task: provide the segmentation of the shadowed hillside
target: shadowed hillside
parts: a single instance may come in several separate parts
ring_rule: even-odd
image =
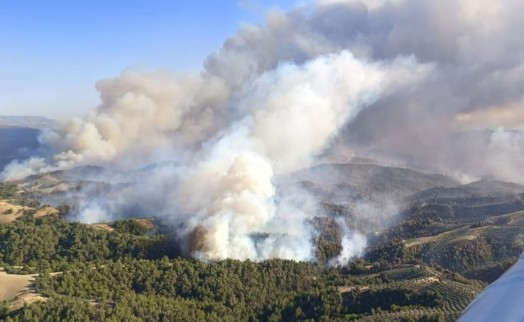
[[[352,200],[371,198],[375,196],[387,196],[392,199],[398,200],[418,192],[437,187],[451,187],[459,185],[458,181],[450,177],[438,174],[427,173],[406,168],[384,166],[367,162],[358,161],[349,163],[325,164],[297,172],[293,176],[293,181],[302,181],[305,186],[323,199],[336,203],[345,203]]]

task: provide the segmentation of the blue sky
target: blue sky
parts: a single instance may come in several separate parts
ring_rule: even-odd
[[[295,0],[194,0],[190,1],[172,0],[1,0],[0,5],[0,115],[40,115],[57,118],[84,114],[98,104],[98,95],[94,87],[97,80],[117,75],[124,69],[131,66],[143,69],[153,69],[200,70],[203,59],[211,52],[219,49],[224,39],[234,34],[239,25],[243,23],[263,24],[265,12],[271,8],[288,9]]]

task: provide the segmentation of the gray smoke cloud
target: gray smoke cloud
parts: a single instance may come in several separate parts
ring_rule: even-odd
[[[350,124],[345,127],[331,151],[346,151],[350,154],[380,158],[399,164],[424,167],[472,180],[487,176],[492,176],[502,180],[524,182],[524,178],[519,166],[524,160],[522,137],[524,129],[524,108],[522,104],[522,94],[524,87],[524,71],[521,58],[524,53],[524,41],[514,33],[524,26],[517,13],[524,8],[522,1],[423,1],[405,0],[369,2],[362,14],[362,21],[353,29],[354,37],[347,38],[352,45],[360,48],[364,56],[373,59],[386,59],[400,55],[412,54],[421,62],[434,64],[434,73],[410,92],[398,93],[364,111]],[[331,3],[332,8],[349,8],[345,2]],[[332,24],[342,23],[342,19]]]
[[[237,258],[258,260],[275,257],[311,260],[314,232],[307,221],[315,215],[316,203],[305,192],[298,200],[280,194],[274,185],[279,178],[311,165],[320,156],[343,153],[377,158],[411,166],[421,166],[469,179],[490,175],[507,180],[524,182],[519,166],[524,160],[524,110],[521,105],[524,74],[521,59],[524,53],[524,40],[514,35],[524,24],[518,15],[524,8],[522,1],[466,0],[376,0],[358,1],[330,0],[301,5],[288,12],[271,11],[263,26],[244,26],[206,59],[202,73],[148,72],[124,71],[120,76],[97,83],[102,103],[83,119],[64,120],[55,131],[45,133],[42,140],[53,152],[50,158],[36,158],[9,166],[1,177],[11,180],[38,173],[84,165],[99,165],[128,173],[130,186],[104,201],[96,199],[83,203],[78,220],[91,221],[109,218],[134,208],[147,209],[170,219],[188,252],[203,259]],[[337,263],[361,253],[366,239],[340,222],[344,249]]]
[[[65,121],[57,131],[46,135],[45,141],[56,149],[53,162],[47,164],[40,159],[29,160],[23,172],[13,166],[8,170],[24,175],[31,171],[39,172],[93,164],[128,171],[133,176],[126,180],[131,186],[113,195],[81,200],[77,219],[86,222],[109,220],[111,215],[127,213],[136,206],[163,216],[172,222],[186,250],[194,256],[205,259],[233,258],[259,260],[278,257],[302,260],[313,259],[313,238],[315,234],[310,222],[319,210],[316,201],[303,191],[293,198],[276,194],[275,179],[308,166],[327,148],[342,126],[379,98],[404,90],[431,73],[431,65],[418,64],[413,57],[400,57],[393,60],[371,62],[356,58],[348,50],[333,54],[320,55],[301,64],[287,62],[253,77],[238,88],[223,79],[201,74],[200,80],[192,82],[177,77],[166,79],[164,74],[137,75],[125,73],[119,78],[99,83],[103,103],[86,118]],[[135,170],[168,159],[168,165],[157,165],[141,174]],[[351,246],[346,242],[351,249],[361,250],[365,243]]]

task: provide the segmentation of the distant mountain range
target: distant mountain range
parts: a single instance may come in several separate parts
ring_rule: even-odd
[[[54,121],[50,119],[44,117],[38,116],[5,116],[0,115],[0,127],[23,127],[36,129],[40,130],[53,127]]]
[[[55,121],[39,116],[0,116],[0,173],[4,168],[4,167],[14,160],[21,160],[35,154],[40,145],[38,140],[38,136],[43,129],[51,128]]]

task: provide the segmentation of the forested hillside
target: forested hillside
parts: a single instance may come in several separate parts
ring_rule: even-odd
[[[336,221],[343,217],[355,230],[364,225],[366,218],[356,216],[352,205],[327,202],[319,203],[318,214],[310,223],[317,233],[313,242],[315,258],[313,262],[298,262],[277,259],[259,262],[229,260],[204,262],[183,256],[169,223],[157,218],[134,218],[94,224],[83,224],[70,221],[68,214],[72,207],[64,203],[54,207],[40,203],[41,196],[82,184],[66,172],[33,177],[24,182],[0,184],[0,201],[5,209],[0,214],[0,265],[5,269],[1,278],[9,284],[11,274],[30,274],[26,283],[18,286],[19,291],[5,297],[0,309],[1,319],[10,321],[315,321],[453,321],[479,292],[511,265],[523,250],[524,222],[522,187],[518,185],[487,181],[451,187],[431,187],[403,198],[404,206],[393,226],[381,232],[372,232],[367,236],[369,244],[364,258],[351,260],[347,265],[333,266],[333,260],[342,250],[342,233]],[[415,173],[411,173],[412,182],[421,182]],[[90,172],[99,173],[104,169],[88,168]],[[423,188],[433,184],[423,183]]]
[[[456,317],[473,297],[484,285],[444,271],[439,272],[421,265],[405,265],[393,266],[385,262],[371,263],[357,260],[348,266],[338,268],[320,265],[282,260],[272,260],[259,263],[228,260],[208,263],[196,260],[180,258],[161,235],[147,236],[130,221],[112,224],[112,231],[84,225],[68,223],[60,219],[47,219],[37,220],[25,218],[3,226],[0,235],[3,265],[16,271],[12,266],[22,266],[17,272],[40,272],[33,290],[48,299],[2,314],[7,321],[91,321],[95,320],[158,321],[184,320],[189,321],[300,321],[304,320],[343,321],[375,316],[385,319],[414,317],[428,321],[437,321]]]

